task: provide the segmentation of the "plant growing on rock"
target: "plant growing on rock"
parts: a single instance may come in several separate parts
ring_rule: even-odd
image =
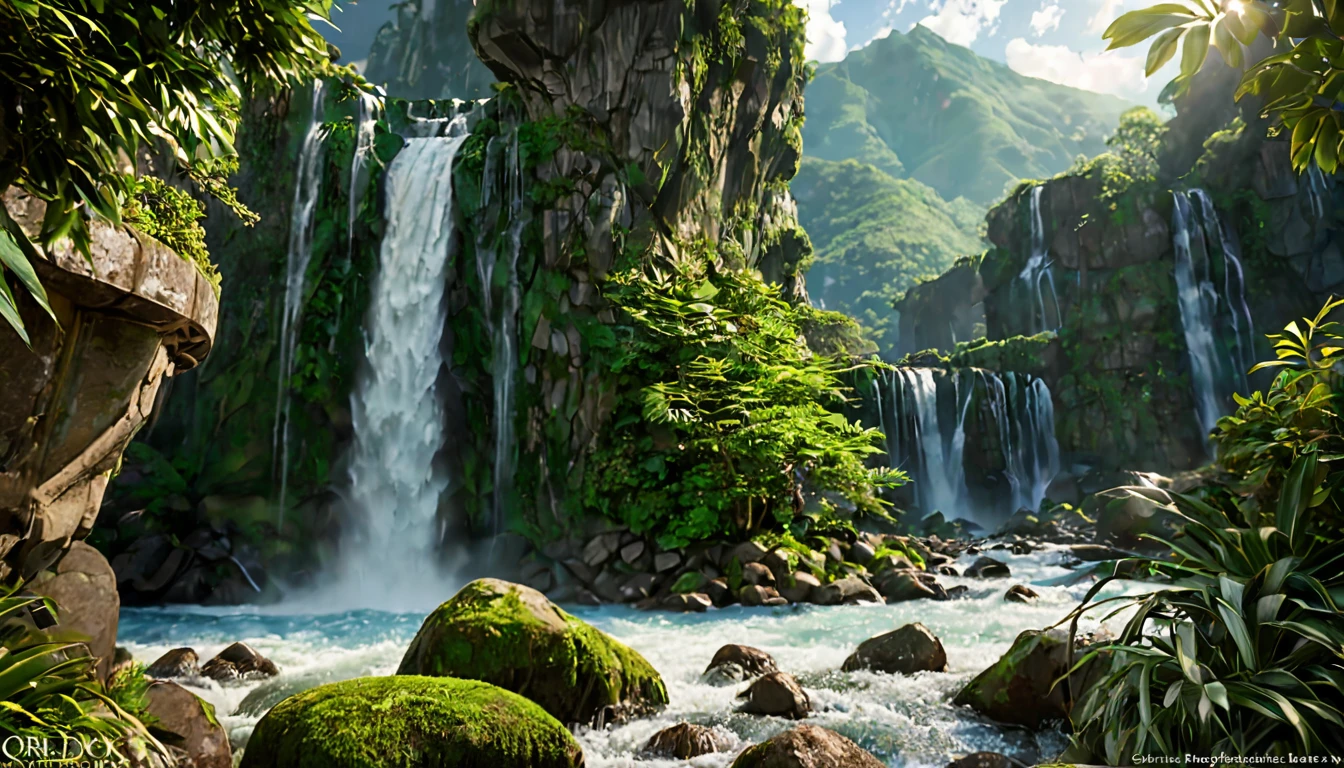
[[[585,504],[621,521],[638,533],[653,533],[667,547],[729,533],[742,534],[799,522],[809,513],[824,516],[844,505],[859,513],[884,514],[875,489],[899,485],[906,479],[898,471],[866,468],[865,459],[878,453],[879,432],[853,424],[837,411],[847,400],[840,377],[851,365],[843,359],[813,355],[801,339],[801,328],[810,310],[781,300],[776,289],[744,271],[715,269],[707,259],[664,267],[637,268],[613,275],[604,293],[624,314],[607,349],[620,391],[609,442],[595,456],[586,479]],[[808,511],[803,493],[811,487],[823,492],[822,501]]]

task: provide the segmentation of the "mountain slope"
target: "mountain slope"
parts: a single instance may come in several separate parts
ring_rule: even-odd
[[[878,168],[852,160],[835,162],[806,157],[790,187],[799,205],[800,221],[812,239],[816,260],[808,275],[809,291],[814,303],[855,316],[884,351],[894,349],[897,316],[891,304],[918,281],[934,278],[949,268],[957,257],[981,251],[984,246],[977,232],[985,210],[961,197],[949,203],[930,187],[918,181],[894,178]]]
[[[807,120],[804,130],[804,149],[809,156],[832,161],[855,159],[874,166],[895,177],[913,178],[935,188],[945,199],[964,197],[986,206],[1000,199],[1007,185],[1021,179],[1047,177],[1066,170],[1079,154],[1093,156],[1105,151],[1104,137],[1115,129],[1120,113],[1130,106],[1122,100],[1026,77],[918,26],[906,34],[894,33],[850,54],[841,62],[821,66],[807,90]]]

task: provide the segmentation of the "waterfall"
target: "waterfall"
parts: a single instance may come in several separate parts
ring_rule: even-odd
[[[361,95],[359,99],[358,110],[355,126],[355,141],[350,172],[347,220],[347,263],[353,259],[354,227],[366,179],[364,174],[368,158],[373,155],[375,133],[377,122],[381,112],[380,104],[377,100]]]
[[[506,137],[496,137],[488,144],[482,189],[482,210],[494,205],[504,205],[508,223],[503,241],[490,239],[488,228],[482,228],[476,247],[477,277],[482,287],[483,307],[492,339],[491,370],[493,387],[494,447],[492,505],[493,534],[502,533],[505,506],[512,488],[514,465],[514,418],[518,353],[517,326],[521,292],[517,269],[522,250],[523,233],[530,221],[519,154],[519,139],[516,130]],[[503,198],[499,199],[498,179],[502,176],[504,185]],[[495,290],[500,292],[500,302],[495,302]],[[499,167],[502,154],[504,166],[502,173]]]
[[[923,513],[938,511],[950,518],[959,517],[974,520],[990,512],[1009,514],[1025,507],[1037,511],[1061,465],[1051,394],[1045,382],[1025,375],[970,369],[949,372],[940,377],[933,368],[898,368],[884,374],[874,385],[880,429],[885,433],[889,465],[904,470],[911,476],[916,504]],[[967,476],[967,433],[973,425],[980,436],[991,434],[998,438],[999,464],[1012,492],[977,506],[971,486],[981,484],[989,478]]]
[[[1244,274],[1240,259],[1240,248],[1233,231],[1224,225],[1207,193],[1198,189],[1188,192],[1175,192],[1172,223],[1175,275],[1182,326],[1189,356],[1197,421],[1206,440],[1224,411],[1235,386],[1245,387],[1245,377],[1254,357],[1254,330],[1245,297]],[[1230,326],[1232,338],[1220,345],[1219,324]],[[1223,277],[1220,292],[1218,276],[1220,270]],[[1216,244],[1218,254],[1212,253]]]
[[[386,171],[387,225],[381,248],[379,272],[374,277],[366,325],[366,353],[352,400],[354,442],[350,470],[350,503],[362,519],[345,560],[349,588],[361,590],[360,598],[384,606],[390,595],[405,595],[438,570],[442,534],[438,522],[439,501],[449,482],[435,466],[435,455],[446,442],[444,410],[436,382],[445,363],[440,342],[446,320],[444,289],[454,228],[451,170],[456,153],[466,138],[465,117],[453,122],[447,137],[411,138]]]
[[[1053,262],[1049,261],[1049,249],[1047,244],[1041,207],[1041,201],[1044,187],[1036,186],[1031,189],[1030,204],[1030,251],[1027,263],[1018,277],[1027,287],[1028,293],[1034,300],[1031,334],[1039,333],[1046,330],[1058,330],[1062,324],[1062,316],[1054,279]],[[1047,287],[1054,316],[1052,323],[1046,300]]]
[[[311,260],[315,212],[320,195],[321,165],[323,150],[323,81],[315,80],[313,87],[311,117],[299,154],[287,249],[285,292],[281,324],[277,393],[272,449],[280,486],[278,520],[282,526],[287,502],[291,405],[290,382],[294,374],[296,352],[306,288],[306,273]]]

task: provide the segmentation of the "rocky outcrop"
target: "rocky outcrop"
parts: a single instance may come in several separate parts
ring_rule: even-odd
[[[879,672],[908,675],[923,671],[943,672],[947,670],[947,657],[941,641],[922,623],[913,623],[863,642],[853,654],[847,658],[842,667],[845,672],[863,669]]]
[[[97,671],[100,678],[107,679],[113,665],[120,606],[115,577],[111,567],[101,553],[82,541],[75,541],[52,569],[41,574],[27,586],[35,593],[49,598],[56,602],[59,622],[53,630],[65,636],[87,637],[91,655],[98,659]]]
[[[1069,634],[1060,628],[1047,631],[1027,630],[1018,636],[1009,650],[998,662],[974,678],[955,697],[954,704],[969,707],[999,722],[1038,728],[1049,722],[1067,718],[1073,705],[1072,697],[1085,690],[1100,673],[1106,662],[1099,657],[1069,676],[1067,680],[1054,684],[1069,671]],[[1081,656],[1090,639],[1080,638],[1075,661]]]
[[[533,702],[498,687],[475,681],[397,675],[392,677],[362,678],[321,686],[285,699],[263,717],[250,738],[240,768],[323,768],[350,764],[350,755],[368,755],[366,765],[460,766],[475,765],[497,768],[581,768],[585,763],[581,748],[567,729]],[[405,755],[408,745],[415,745],[414,763],[390,756]]]
[[[398,674],[462,678],[488,682],[529,698],[563,723],[611,723],[657,710],[668,702],[667,692],[657,671],[638,653],[560,609],[540,593],[527,587],[490,578],[471,582],[427,617],[398,667]]]
[[[685,760],[702,755],[724,751],[730,747],[730,740],[722,733],[714,728],[683,722],[660,731],[652,736],[641,751],[649,756]]]
[[[157,681],[150,684],[147,692],[148,704],[147,710],[153,719],[152,731],[166,746],[179,751],[184,758],[178,764],[197,768],[233,768],[232,753],[228,736],[216,717],[212,706],[175,682]]]
[[[0,328],[0,360],[4,360],[5,387],[0,407],[0,579],[31,578],[55,562],[70,544],[91,532],[111,473],[132,437],[148,419],[164,378],[195,367],[210,351],[218,314],[216,291],[195,266],[155,240],[132,230],[96,220],[90,224],[90,252],[87,260],[68,240],[45,251],[32,266],[49,294],[55,322],[22,291],[16,293],[19,310],[31,338],[31,348],[6,324]],[[46,204],[12,187],[2,195],[5,208],[31,238],[38,235]]]
[[[803,725],[747,749],[732,763],[732,768],[884,768],[884,764],[871,754],[840,734],[817,726]]]
[[[476,5],[469,0],[413,0],[397,5],[395,19],[386,23],[378,30],[363,73],[370,82],[382,84],[390,97],[408,99],[454,99],[470,100],[490,97],[494,76],[473,53],[467,33],[468,21]],[[346,51],[346,60],[357,60],[366,52]]]

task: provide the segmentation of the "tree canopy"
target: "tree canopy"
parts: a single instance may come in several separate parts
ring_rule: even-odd
[[[332,0],[0,0],[0,191],[16,185],[48,203],[40,240],[46,244],[69,236],[81,250],[88,250],[88,216],[119,222],[122,207],[134,191],[134,161],[141,147],[153,143],[169,146],[181,168],[202,187],[236,209],[243,210],[224,183],[234,152],[232,144],[240,119],[240,103],[246,94],[335,71],[327,45],[311,23],[330,18]],[[10,273],[49,313],[45,293],[32,268],[33,246],[0,206],[0,315],[27,340],[9,279]]]

